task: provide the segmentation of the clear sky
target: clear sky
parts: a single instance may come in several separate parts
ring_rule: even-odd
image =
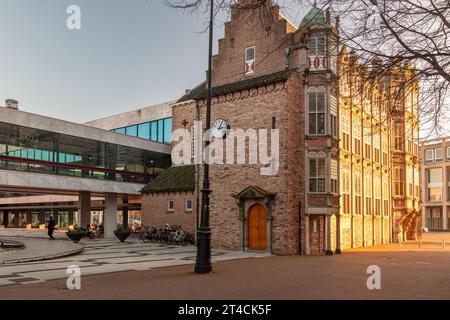
[[[175,99],[181,96],[187,88],[191,88],[204,80],[207,66],[207,34],[203,31],[206,27],[207,15],[193,14],[167,7],[162,0],[0,0],[0,41],[1,45],[0,62],[0,106],[8,98],[19,100],[21,110],[77,122],[82,122]],[[65,26],[69,15],[65,12],[70,5],[78,5],[81,9],[81,30],[70,30]],[[219,16],[215,30],[217,39],[223,36],[223,23],[227,17]],[[284,13],[292,19],[298,20],[299,9]]]
[[[161,0],[0,0],[0,40],[1,44],[0,63],[0,106],[6,98],[18,99],[22,110],[77,122],[83,122],[105,116],[175,99],[182,95],[185,89],[201,82],[205,76],[207,51],[207,35],[200,32],[205,28],[204,17],[181,12],[166,6]],[[67,6],[77,4],[81,9],[81,30],[73,31],[66,28]],[[223,33],[219,27],[218,36]]]
[[[162,0],[0,0],[0,105],[4,105],[4,99],[11,98],[19,100],[21,110],[76,122],[83,122],[179,98],[187,88],[191,88],[204,80],[207,66],[207,33],[202,31],[206,29],[207,14],[193,14],[167,7]],[[298,0],[284,0],[283,14],[297,26],[306,10]],[[69,15],[65,12],[70,5],[78,5],[81,9],[81,30],[69,30],[65,24]],[[215,39],[223,37],[223,23],[227,18],[221,14],[216,20]]]

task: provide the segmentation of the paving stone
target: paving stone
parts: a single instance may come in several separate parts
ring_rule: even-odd
[[[45,261],[29,262],[10,265],[0,265],[0,286],[15,284],[26,284],[38,281],[46,281],[67,278],[66,270],[69,266],[76,265],[80,267],[82,276],[129,271],[144,270],[190,264],[195,263],[196,250],[195,246],[184,246],[164,245],[152,243],[143,243],[136,238],[132,238],[123,244],[114,239],[81,240],[80,245],[84,246],[83,251],[77,255]],[[264,253],[249,253],[221,250],[212,250],[212,261],[217,261],[268,256]],[[13,232],[9,235],[17,234],[22,235],[21,239],[28,242],[37,250],[45,251],[46,246],[56,243],[72,243],[68,241],[51,241],[43,239],[42,233],[35,232],[25,238],[22,233]]]

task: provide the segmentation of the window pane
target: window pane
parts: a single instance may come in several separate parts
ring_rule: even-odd
[[[325,37],[318,37],[317,40],[317,55],[325,55]]]
[[[309,162],[309,173],[310,177],[315,177],[317,176],[317,172],[316,159],[310,159]]]
[[[309,117],[309,133],[311,134],[315,134],[317,133],[316,122],[316,114],[311,114],[310,112]]]
[[[126,133],[127,135],[137,137],[137,125],[135,125],[133,126],[127,127],[126,129]]]
[[[53,159],[50,159],[50,153],[47,151],[42,151],[42,155],[41,160],[46,161],[50,161]]]
[[[145,124],[140,124],[138,127],[138,137],[141,138],[149,140],[150,138],[150,123],[143,123]]]
[[[309,111],[311,112],[315,112],[316,110],[316,95],[315,93],[311,93],[308,95],[309,99]]]
[[[320,111],[325,111],[325,95],[324,93],[320,93],[318,94],[317,95],[317,110]]]
[[[440,168],[435,168],[433,169],[429,169],[429,183],[441,183],[443,180],[442,169]]]
[[[442,160],[442,150],[441,148],[437,148],[436,150],[435,148],[435,159],[438,160]]]
[[[320,177],[324,177],[326,175],[325,170],[325,159],[318,159],[318,176]]]
[[[35,159],[38,160],[42,160],[42,151],[40,150],[35,150]]]
[[[124,134],[126,133],[126,132],[125,128],[120,128],[118,129],[113,130],[117,133]]]
[[[315,55],[316,55],[316,51],[317,39],[316,37],[311,37],[309,40],[309,54],[310,56]]]
[[[158,120],[158,137],[157,141],[159,142],[163,142],[164,140],[163,141],[164,135],[164,121],[162,120]]]
[[[442,189],[440,188],[430,188],[428,189],[429,193],[429,201],[441,201],[442,199]]]
[[[251,47],[253,48],[247,48],[246,51],[246,62],[253,61],[255,58],[255,48]]]
[[[169,118],[164,120],[164,142],[169,143],[173,142],[172,141],[172,118]]]
[[[325,117],[324,113],[320,113],[319,115],[318,113],[318,133],[320,134],[324,134],[325,132]]]
[[[309,182],[309,191],[312,192],[317,192],[316,179],[310,179]]]
[[[155,121],[151,123],[151,140],[156,141],[157,141],[157,121]]]
[[[318,192],[325,192],[325,179],[318,179]]]

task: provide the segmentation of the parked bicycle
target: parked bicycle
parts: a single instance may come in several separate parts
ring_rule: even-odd
[[[195,236],[189,232],[183,231],[181,226],[175,225],[171,226],[168,224],[163,228],[152,228],[145,226],[141,226],[141,230],[139,234],[139,237],[142,241],[147,242],[167,244],[176,245],[186,245],[195,243]]]

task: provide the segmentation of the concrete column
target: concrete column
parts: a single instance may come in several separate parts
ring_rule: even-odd
[[[328,255],[333,255],[333,253],[331,249],[331,216],[329,215],[325,215],[325,239],[326,247],[325,254]]]
[[[85,228],[88,226],[87,225],[91,223],[91,196],[90,192],[80,192],[79,195],[79,206],[78,215],[79,227]]]
[[[335,252],[336,254],[340,254],[342,253],[341,242],[341,219],[340,214],[337,214],[336,217],[336,248]]]
[[[104,233],[105,238],[115,238],[114,232],[117,227],[117,216],[118,202],[118,198],[117,194],[109,193],[105,195],[105,208],[103,217]]]
[[[8,226],[9,215],[7,210],[4,210],[3,213],[3,224],[6,229]]]
[[[310,223],[309,219],[309,215],[305,215],[305,251],[305,255],[310,255],[310,245],[309,241],[310,237],[310,232],[309,227]]]

